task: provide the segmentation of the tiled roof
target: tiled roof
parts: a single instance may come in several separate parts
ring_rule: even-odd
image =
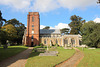
[[[60,29],[40,29],[40,34],[61,34],[60,31]]]

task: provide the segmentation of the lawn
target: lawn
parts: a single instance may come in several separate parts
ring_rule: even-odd
[[[2,47],[0,47],[0,61],[1,61],[10,57],[17,54],[18,53],[28,48],[29,47],[21,46],[10,46],[6,49],[5,49]]]
[[[84,52],[84,57],[78,65],[78,67],[100,67],[100,49],[92,49],[84,48],[83,54]],[[82,52],[82,48],[78,48],[81,50]]]
[[[52,67],[56,65],[57,64],[61,63],[61,62],[66,60],[72,56],[75,52],[75,50],[73,49],[65,49],[61,47],[57,47],[56,49],[59,53],[58,56],[38,56],[40,52],[34,52],[34,49],[30,56],[25,66],[26,67]]]

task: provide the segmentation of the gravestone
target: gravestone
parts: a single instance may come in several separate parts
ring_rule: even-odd
[[[95,48],[87,48],[90,49],[97,49]]]
[[[72,47],[64,47],[64,49],[72,49]]]
[[[59,51],[47,51],[44,53],[40,53],[39,56],[57,56],[58,52]]]

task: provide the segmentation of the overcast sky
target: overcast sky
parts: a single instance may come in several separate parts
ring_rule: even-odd
[[[52,30],[53,29],[55,28],[58,29],[65,28],[65,27],[69,28],[68,24],[71,22],[70,18],[72,15],[76,15],[81,17],[87,21],[93,20],[94,21],[100,23],[100,5],[96,3],[98,1],[96,0],[0,0],[0,10],[1,10],[3,14],[3,18],[7,19],[8,20],[15,18],[27,26],[27,16],[28,12],[39,12],[40,14],[40,22],[41,28],[45,27],[46,26],[50,26]]]

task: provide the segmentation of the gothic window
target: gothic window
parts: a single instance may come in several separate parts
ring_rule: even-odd
[[[44,44],[46,44],[46,39],[44,39]]]
[[[33,42],[34,37],[32,35],[31,40]]]
[[[75,44],[75,40],[73,39],[71,39],[72,44]]]
[[[56,44],[58,44],[58,40],[56,38]]]
[[[32,17],[32,22],[34,22],[34,17]]]
[[[82,41],[80,39],[79,42],[80,46],[82,43]]]
[[[68,39],[65,39],[65,44],[68,44]]]
[[[33,35],[32,38],[33,40]]]

